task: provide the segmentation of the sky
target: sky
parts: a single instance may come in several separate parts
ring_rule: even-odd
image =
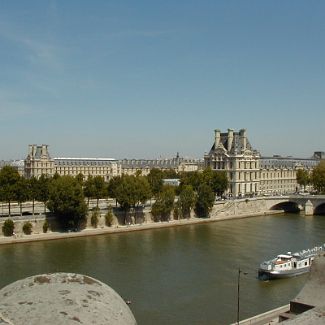
[[[51,157],[84,157],[145,158],[174,157],[178,151],[182,157],[202,158],[210,149],[214,140],[214,129],[222,130],[246,128],[250,144],[264,155],[278,154],[283,156],[310,157],[314,151],[325,151],[325,1],[241,0],[101,0],[84,1],[80,0],[32,0],[26,1],[0,0],[0,160],[26,158],[29,144],[48,144]]]

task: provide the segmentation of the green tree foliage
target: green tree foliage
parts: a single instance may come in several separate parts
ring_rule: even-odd
[[[149,174],[147,175],[147,179],[150,185],[150,187],[151,191],[154,196],[157,196],[161,189],[162,191],[164,174],[160,169],[154,168],[152,169],[151,169]]]
[[[8,203],[9,216],[11,216],[11,202],[15,200],[17,191],[16,188],[18,182],[20,178],[20,176],[18,172],[14,167],[10,166],[4,166],[0,171],[0,196],[1,200]]]
[[[94,197],[92,197],[96,199],[96,205],[98,209],[99,199],[107,197],[107,187],[103,177],[99,176],[95,176],[93,179],[94,189]]]
[[[191,185],[194,191],[198,191],[199,187],[203,184],[210,186],[214,193],[218,195],[222,195],[226,191],[228,187],[228,182],[227,175],[225,171],[213,171],[209,168],[207,168],[202,172],[195,171],[193,172],[185,172],[181,173],[181,182],[180,186],[178,190],[180,194],[180,192],[185,185]]]
[[[37,181],[37,187],[36,196],[36,200],[42,202],[44,205],[44,215],[46,212],[46,206],[49,199],[49,197],[50,185],[52,180],[55,181],[61,178],[57,175],[54,179],[54,176],[53,179],[50,178],[46,175],[42,174],[38,180]]]
[[[112,178],[111,178],[108,183],[108,189],[107,187],[108,196],[112,198],[116,198],[116,189],[119,184],[120,184],[121,180],[121,176],[116,176]]]
[[[76,175],[76,179],[78,183],[82,186],[84,185],[84,175],[82,173],[78,173],[80,174]]]
[[[213,206],[213,205],[215,198],[215,194],[211,188],[211,187],[206,184],[202,184],[198,189],[197,193],[197,197],[195,205],[195,212],[198,217],[208,217],[210,211]]]
[[[6,219],[2,227],[2,231],[4,235],[4,236],[8,236],[8,237],[13,235],[14,231],[14,224],[13,220],[9,219]]]
[[[89,207],[89,202],[90,198],[93,198],[95,194],[95,186],[93,181],[93,177],[90,175],[84,183],[83,191],[84,195],[87,199],[88,201],[88,205]]]
[[[27,179],[27,185],[28,189],[29,199],[32,200],[32,213],[34,216],[35,206],[35,201],[38,197],[38,181],[36,177],[31,177],[33,178]]]
[[[173,216],[174,220],[179,220],[181,217],[181,211],[180,202],[178,201],[174,203],[174,205]]]
[[[299,169],[296,175],[297,183],[305,189],[305,188],[310,182],[310,176],[308,171],[304,169]]]
[[[29,191],[28,181],[23,177],[20,177],[17,182],[15,186],[15,200],[19,203],[20,209],[20,215],[22,215],[22,203],[27,201],[28,200],[30,196]]]
[[[113,215],[112,208],[110,205],[108,208],[108,210],[105,216],[105,223],[107,227],[111,227],[113,223],[113,217],[114,219]]]
[[[189,218],[190,216],[191,209],[194,207],[195,203],[195,194],[193,189],[191,185],[185,185],[180,193],[178,201],[181,214],[182,217],[185,218]]]
[[[321,194],[325,194],[325,161],[323,160],[313,169],[311,177],[311,182],[314,188],[317,192]]]
[[[193,171],[195,172],[183,172],[179,175],[181,176],[180,180],[179,193],[181,192],[184,187],[189,185],[191,186],[193,190],[197,191],[197,190],[199,187],[204,181],[201,173],[197,171]]]
[[[148,182],[146,177],[142,176],[135,176],[123,175],[115,186],[114,193],[115,197],[121,208],[125,213],[125,221],[126,221],[130,208],[134,208],[140,204],[140,203],[144,204],[151,196],[150,186]]]
[[[99,200],[99,199],[107,197],[108,193],[107,191],[107,187],[103,177],[99,176],[94,176],[96,177],[89,176],[87,180],[84,183],[84,189],[83,189],[85,197],[87,197],[88,199],[88,207],[89,205],[89,200],[90,198],[95,199],[96,199],[96,205],[98,208]]]
[[[164,178],[168,179],[172,179],[179,178],[179,176],[175,170],[173,169],[169,169],[161,171],[163,172],[163,178],[166,179]]]
[[[201,186],[203,183],[207,185],[212,189],[214,193],[218,195],[222,195],[225,192],[228,187],[228,182],[227,175],[225,171],[213,171],[208,167],[203,171],[202,176]]]
[[[47,233],[47,232],[49,228],[49,224],[47,220],[45,220],[43,226],[43,232],[46,233]]]
[[[175,191],[173,187],[169,186],[163,186],[163,187],[161,191],[157,197],[155,202],[152,207],[152,214],[154,217],[155,221],[168,221],[170,218],[170,214],[172,210],[174,205],[175,195]]]
[[[32,233],[32,224],[29,222],[25,222],[23,225],[22,231],[23,229],[24,234],[29,235]]]
[[[92,227],[97,228],[99,220],[100,212],[99,208],[95,208],[92,212],[91,219],[91,223]]]
[[[74,178],[70,176],[63,176],[52,180],[50,186],[48,205],[49,210],[58,218],[58,220],[65,229],[79,229],[84,221],[87,213],[87,206],[85,202],[83,193],[82,188],[79,182]]]

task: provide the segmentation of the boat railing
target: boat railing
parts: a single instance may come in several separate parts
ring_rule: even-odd
[[[325,244],[321,245],[323,246],[317,246],[311,249],[303,250],[290,255],[292,255],[294,257],[303,258],[312,257],[320,254],[323,252],[325,252]],[[268,269],[269,266],[273,267],[277,258],[273,258],[273,259],[265,261],[264,262],[260,264],[260,267],[264,269]]]
[[[306,257],[310,257],[315,256],[323,252],[325,252],[325,244],[321,245],[323,246],[317,246],[311,249],[303,250],[299,252],[293,254],[293,256],[298,256],[306,258]]]

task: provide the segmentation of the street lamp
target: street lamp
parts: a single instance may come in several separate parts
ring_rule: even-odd
[[[237,291],[237,324],[239,325],[240,306],[240,278],[242,272],[245,275],[249,274],[246,272],[241,271],[240,266],[238,269],[238,274]]]

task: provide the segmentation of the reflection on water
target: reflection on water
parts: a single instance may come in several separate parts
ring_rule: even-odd
[[[64,271],[88,274],[112,286],[121,296],[132,300],[131,308],[139,324],[165,324],[169,322],[173,324],[228,324],[236,320],[237,282],[238,267],[249,274],[241,277],[241,319],[245,318],[288,303],[299,291],[304,283],[306,276],[267,282],[257,281],[257,268],[260,262],[271,258],[280,253],[300,250],[313,247],[324,242],[325,224],[325,216],[304,217],[296,214],[265,216],[245,219],[138,232],[23,244],[0,247],[0,287],[18,279],[39,273]]]

